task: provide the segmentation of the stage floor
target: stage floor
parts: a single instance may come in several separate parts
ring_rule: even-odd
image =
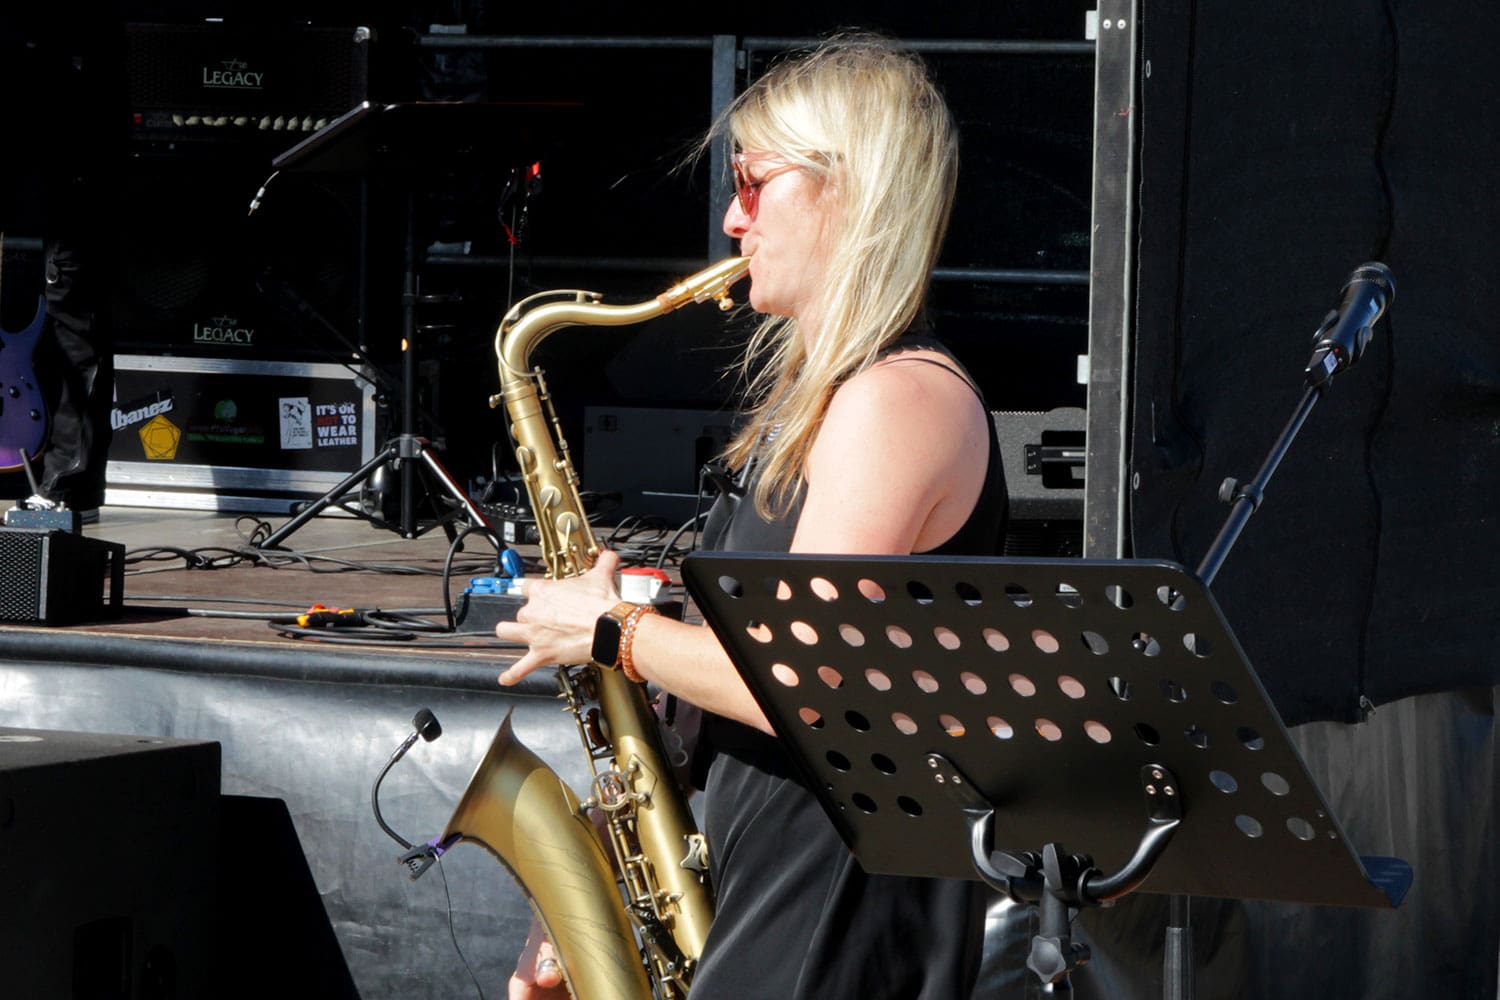
[[[492,628],[475,629],[476,616],[449,627],[463,607],[461,596],[472,577],[496,575],[496,551],[482,536],[470,534],[455,552],[441,527],[411,539],[361,519],[326,511],[300,525],[275,549],[256,548],[251,541],[283,526],[291,519],[207,511],[105,507],[98,522],[84,527],[84,535],[123,545],[126,554],[121,613],[116,617],[67,625],[4,624],[0,632],[46,654],[45,634],[57,637],[57,645],[75,652],[88,637],[97,637],[101,660],[132,641],[234,644],[265,656],[303,657],[310,647],[357,646],[363,656],[429,659],[495,666],[518,654],[493,638]],[[287,629],[287,620],[316,606],[381,613],[377,624],[359,629]],[[531,547],[517,550],[531,563],[537,552]]]

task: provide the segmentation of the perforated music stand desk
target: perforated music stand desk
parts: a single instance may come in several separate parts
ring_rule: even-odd
[[[1146,892],[1368,907],[1395,907],[1410,882],[1411,870],[1399,859],[1358,857],[1305,766],[1209,590],[1188,570],[1171,562],[698,553],[685,560],[682,574],[690,592],[861,865],[871,873],[977,879],[967,818],[935,776],[931,754],[951,762],[994,808],[993,847],[1025,853],[1053,843],[1089,855],[1103,872],[1116,871],[1133,857],[1147,823],[1141,769],[1154,764],[1170,769],[1180,790],[1181,822],[1139,889]]]

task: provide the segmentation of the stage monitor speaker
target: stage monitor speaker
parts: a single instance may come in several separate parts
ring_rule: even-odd
[[[0,622],[48,625],[59,625],[119,616],[123,599],[124,545],[64,531],[6,527],[0,529]],[[106,580],[110,588],[107,602],[105,596]]]
[[[3,995],[16,997],[139,1000],[213,996],[219,944],[216,939],[218,824],[221,755],[219,743],[125,735],[0,728],[0,869],[5,872],[5,904],[0,909],[0,968],[5,969]]]

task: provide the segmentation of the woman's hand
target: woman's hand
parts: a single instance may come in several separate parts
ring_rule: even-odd
[[[500,674],[499,684],[512,685],[534,670],[547,665],[571,665],[589,662],[595,624],[598,618],[621,600],[614,579],[620,563],[619,555],[609,550],[602,550],[594,566],[581,576],[557,580],[524,578],[521,591],[528,601],[518,610],[515,622],[499,622],[494,632],[499,639],[524,644],[529,647],[524,655]]]
[[[568,995],[554,950],[539,921],[533,918],[531,929],[525,946],[518,960],[517,966],[508,983],[508,1000],[567,1000]]]

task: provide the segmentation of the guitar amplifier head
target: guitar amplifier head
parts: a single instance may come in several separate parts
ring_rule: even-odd
[[[60,625],[118,616],[122,607],[124,546],[64,531],[21,528],[0,528],[0,622],[48,625]],[[105,598],[105,580],[110,582],[108,602]]]
[[[251,23],[212,22],[185,24],[132,23],[126,25],[125,70],[133,142],[159,152],[180,152],[204,146],[260,144],[273,154],[290,146],[367,98],[368,48],[373,37],[369,28]]]

